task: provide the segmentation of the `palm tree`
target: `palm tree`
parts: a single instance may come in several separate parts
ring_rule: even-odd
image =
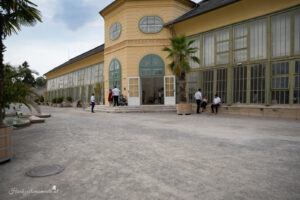
[[[191,55],[196,52],[198,48],[192,47],[191,46],[194,42],[194,40],[187,41],[187,40],[186,36],[182,35],[184,36],[176,36],[172,38],[170,38],[171,44],[171,48],[165,47],[162,49],[170,54],[166,57],[173,60],[172,61],[169,65],[168,65],[171,70],[176,77],[177,77],[179,84],[179,103],[186,103],[186,91],[185,93],[186,85],[186,74],[190,72],[190,67],[189,60],[199,63],[199,58],[195,56]]]
[[[4,47],[3,41],[6,37],[16,33],[21,30],[21,25],[28,26],[33,26],[38,21],[42,22],[40,10],[36,9],[37,5],[28,0],[1,0],[0,3],[0,49],[1,53],[0,58],[0,126],[4,125],[3,124],[3,115],[4,107],[5,103],[3,101],[4,79],[4,69],[3,54],[5,50],[5,45]]]

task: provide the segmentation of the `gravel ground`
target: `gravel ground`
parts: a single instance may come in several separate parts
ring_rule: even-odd
[[[216,199],[241,200],[245,199],[266,200],[300,199],[300,122],[295,120],[256,118],[240,116],[202,114],[187,116],[179,116],[173,113],[132,113],[128,114],[104,113],[93,113],[86,112],[81,109],[43,107],[43,112],[51,113],[52,117],[47,119],[44,124],[34,124],[26,128],[14,130],[14,157],[10,162],[0,165],[0,200],[15,199],[37,200],[46,199],[69,200],[112,199],[191,199],[212,200]],[[33,167],[47,164],[59,164],[65,166],[65,170],[57,175],[39,178],[32,178],[25,175],[26,171]],[[55,185],[57,190],[51,190]]]

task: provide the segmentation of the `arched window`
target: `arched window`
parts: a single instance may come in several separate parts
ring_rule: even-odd
[[[110,62],[109,69],[109,88],[112,89],[116,86],[118,88],[121,90],[121,67],[120,63],[118,59],[114,59]]]
[[[161,31],[163,27],[163,21],[160,17],[156,16],[145,16],[140,20],[139,25],[140,30],[144,33],[157,33]]]
[[[111,24],[110,31],[110,39],[113,40],[117,39],[120,35],[121,31],[121,24],[118,22],[114,23],[112,26]]]
[[[153,54],[149,54],[149,55],[144,56],[140,62],[140,75],[141,77],[154,76],[164,76],[164,67],[165,69],[164,63],[161,57],[157,55]]]

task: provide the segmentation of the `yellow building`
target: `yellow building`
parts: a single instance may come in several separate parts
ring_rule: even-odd
[[[204,0],[197,4],[188,0],[116,0],[100,12],[105,22],[105,45],[100,46],[74,58],[46,73],[47,81],[47,100],[60,96],[67,96],[87,102],[97,82],[103,84],[103,91],[98,100],[108,105],[107,98],[109,89],[117,86],[128,100],[129,105],[156,104],[161,103],[171,105],[176,103],[176,80],[167,67],[170,60],[166,59],[167,54],[162,51],[163,47],[169,45],[169,38],[175,35],[186,35],[189,40],[195,40],[193,45],[199,49],[195,54],[200,60],[200,64],[190,62],[193,71],[188,75],[187,94],[189,101],[193,103],[193,94],[198,88],[202,88],[203,94],[212,100],[213,94],[218,93],[225,105],[244,104],[249,105],[253,104],[264,105],[279,104],[300,105],[300,9],[299,0]]]

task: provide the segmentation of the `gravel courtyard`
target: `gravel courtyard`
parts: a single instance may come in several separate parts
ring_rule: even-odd
[[[26,128],[14,130],[14,157],[10,162],[0,165],[0,200],[17,199],[35,200],[48,199],[66,200],[117,199],[161,199],[242,200],[246,199],[261,200],[293,200],[300,199],[300,121],[293,120],[253,118],[238,116],[205,114],[186,116],[178,116],[174,113],[146,113],[142,114],[90,113],[80,109],[43,107],[43,111],[51,113],[53,117],[46,119],[45,124],[34,124]],[[47,164],[60,164],[66,168],[63,172],[57,175],[39,178],[32,178],[25,175],[26,171],[33,167]],[[53,192],[49,191],[55,185],[57,189]]]

